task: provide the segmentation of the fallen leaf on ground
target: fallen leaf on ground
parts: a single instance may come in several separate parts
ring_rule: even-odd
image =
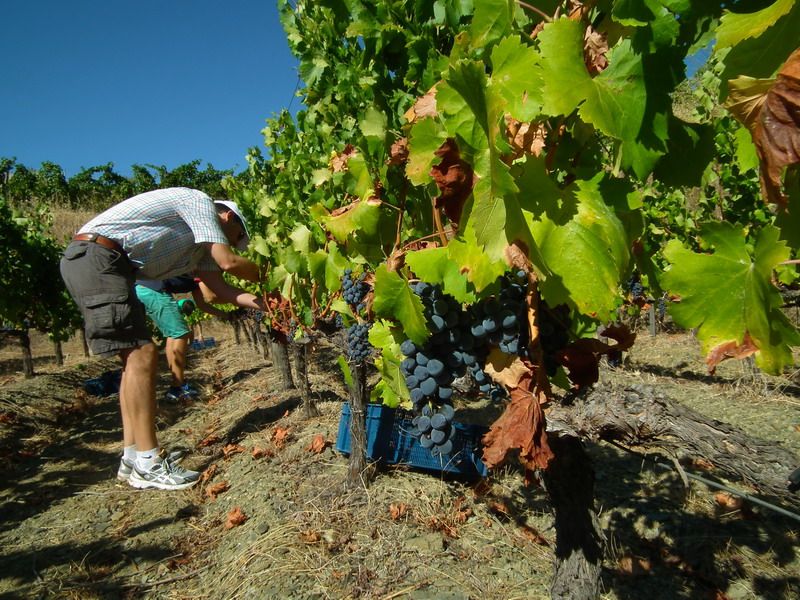
[[[407,514],[408,510],[408,505],[405,503],[399,502],[401,503],[391,503],[389,507],[390,518],[395,521],[401,518]]]
[[[236,444],[227,444],[223,449],[223,454],[225,458],[229,458],[231,456],[235,454],[244,452],[246,450],[243,446]]]
[[[229,489],[230,485],[228,481],[223,481],[212,485],[209,485],[206,489],[206,495],[215,501],[219,494],[223,493]]]
[[[228,514],[227,519],[224,525],[224,529],[231,529],[244,523],[248,518],[239,506],[232,508]]]
[[[717,492],[714,496],[715,503],[723,508],[731,510],[740,510],[744,504],[744,499],[727,492]]]
[[[209,435],[200,442],[199,441],[198,447],[206,447],[212,445],[221,441],[221,439],[218,435],[212,434]]]
[[[273,430],[271,438],[276,447],[280,449],[284,447],[289,438],[290,433],[290,429],[278,426]]]
[[[213,478],[216,473],[218,468],[216,464],[212,464],[203,472],[200,478],[200,483],[201,485]]]
[[[316,530],[309,529],[300,533],[300,537],[302,541],[308,544],[313,544],[319,542],[322,536]]]
[[[270,449],[264,449],[257,446],[252,449],[251,454],[254,459],[265,457],[271,457],[275,455]]]
[[[652,568],[650,561],[646,559],[630,556],[624,556],[618,560],[618,572],[626,575],[639,576],[650,572]]]
[[[316,434],[313,438],[310,444],[306,449],[306,450],[315,454],[321,454],[325,449],[331,445],[331,442],[325,439],[325,437],[321,434]]]

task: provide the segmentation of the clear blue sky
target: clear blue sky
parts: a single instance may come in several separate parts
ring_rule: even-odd
[[[264,145],[260,132],[269,117],[290,105],[295,112],[301,105],[293,96],[297,79],[297,62],[289,51],[274,0],[8,0],[0,7],[0,157],[14,157],[29,168],[38,168],[43,160],[59,163],[70,177],[84,167],[113,162],[116,171],[127,176],[131,164],[158,164],[172,168],[198,158],[218,169],[244,170],[247,148]]]

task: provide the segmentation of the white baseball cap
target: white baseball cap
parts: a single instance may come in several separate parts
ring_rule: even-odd
[[[236,203],[225,200],[214,200],[215,204],[224,206],[235,214],[241,223],[245,235],[236,246],[238,250],[242,251],[246,250],[249,243],[250,236],[247,228],[247,224],[245,219]]]

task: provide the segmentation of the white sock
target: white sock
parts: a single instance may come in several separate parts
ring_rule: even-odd
[[[131,445],[129,446],[125,446],[123,450],[123,454],[122,458],[128,462],[132,462],[136,460],[136,445]]]
[[[136,451],[136,466],[141,471],[148,471],[152,468],[154,464],[161,461],[159,454],[159,448],[157,447],[150,450],[144,451]]]

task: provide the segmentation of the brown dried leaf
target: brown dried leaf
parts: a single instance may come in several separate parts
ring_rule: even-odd
[[[625,575],[638,576],[644,575],[650,572],[652,568],[650,561],[642,558],[630,556],[624,556],[618,560],[618,572]]]
[[[309,445],[306,450],[315,454],[319,454],[323,452],[327,447],[331,446],[331,442],[325,439],[324,435],[320,434],[316,434]]]
[[[391,520],[396,521],[401,518],[405,516],[408,512],[408,504],[401,502],[397,503],[391,503],[389,507],[389,512]]]
[[[738,510],[742,508],[744,504],[744,499],[727,492],[717,492],[714,496],[714,502],[721,507],[730,510]]]
[[[731,341],[720,344],[711,349],[705,360],[707,365],[709,374],[714,374],[717,366],[723,361],[727,359],[743,359],[754,354],[758,349],[749,335],[746,331],[742,344],[739,344],[735,341]]]
[[[212,500],[216,500],[217,496],[223,493],[229,489],[230,485],[228,481],[222,481],[215,484],[206,487],[206,495],[212,499]]]
[[[435,84],[426,94],[416,100],[413,106],[407,110],[404,116],[409,123],[413,123],[421,119],[429,117],[436,117],[438,114],[436,102],[436,95],[437,89]]]
[[[584,60],[589,74],[593,76],[598,74],[607,68],[608,64],[607,55],[609,48],[606,34],[598,32],[590,26],[585,30],[584,43]]]
[[[460,158],[459,149],[454,139],[448,138],[434,154],[441,158],[440,163],[432,167],[430,173],[440,191],[440,195],[434,199],[434,206],[438,209],[443,209],[449,220],[456,226],[459,222],[464,203],[470,194],[475,184],[475,176],[471,166]]]
[[[597,339],[583,338],[577,340],[555,355],[558,362],[567,369],[570,381],[579,389],[597,382],[599,375],[599,361],[601,356],[619,352],[629,349],[635,341],[636,334],[632,332],[624,325],[607,327],[601,332],[602,336],[615,340],[617,344],[608,344]]]
[[[404,137],[397,140],[391,145],[389,157],[386,162],[389,165],[402,165],[406,163],[409,155],[408,138]]]
[[[492,468],[501,464],[511,450],[519,450],[519,460],[527,469],[546,469],[554,455],[548,444],[545,426],[545,418],[539,401],[530,390],[532,383],[532,369],[521,381],[518,386],[510,391],[511,401],[507,406],[503,414],[491,425],[490,430],[482,439],[484,446],[483,459],[488,468]]]
[[[282,449],[290,439],[290,429],[279,426],[277,426],[272,433],[271,439],[272,441],[278,449]]]
[[[226,530],[231,529],[244,523],[248,518],[239,506],[232,508],[228,514],[224,527]]]
[[[510,157],[513,161],[525,155],[533,155],[537,157],[541,155],[545,146],[545,137],[546,129],[543,124],[527,123],[523,123],[515,119],[507,113],[504,118],[506,123],[506,137],[514,152]]]
[[[511,512],[507,505],[503,501],[499,500],[493,500],[487,505],[490,511],[505,518],[511,518]]]
[[[206,447],[217,443],[221,441],[221,439],[218,435],[214,434],[210,434],[200,442],[199,441],[198,447]]]
[[[724,105],[750,130],[760,161],[760,176],[762,191],[767,202],[776,203],[786,209],[788,200],[783,191],[782,178],[785,167],[800,163],[800,48],[787,59],[771,86],[768,81],[740,78],[731,84],[729,101]]]
[[[347,164],[350,158],[356,154],[357,154],[357,150],[352,144],[347,144],[342,152],[338,154],[334,154],[329,163],[332,173],[342,172],[347,170]]]
[[[257,459],[265,457],[270,458],[275,455],[270,449],[264,449],[257,446],[252,449],[251,454],[254,459]]]
[[[300,537],[303,542],[307,544],[314,544],[319,542],[323,538],[318,531],[311,529],[307,529],[307,530],[300,532]]]
[[[215,464],[211,464],[201,475],[199,482],[201,486],[202,485],[214,477],[219,467]]]
[[[494,381],[503,385],[508,389],[516,388],[524,376],[529,373],[528,367],[524,363],[519,356],[507,354],[501,351],[497,348],[493,348],[490,352],[486,359],[484,370]]]
[[[223,454],[226,459],[235,454],[244,452],[246,450],[243,446],[236,444],[228,444],[223,447]]]
[[[534,528],[527,525],[523,525],[520,527],[520,531],[525,538],[537,545],[545,546],[549,546],[549,542],[547,540],[539,531]]]

